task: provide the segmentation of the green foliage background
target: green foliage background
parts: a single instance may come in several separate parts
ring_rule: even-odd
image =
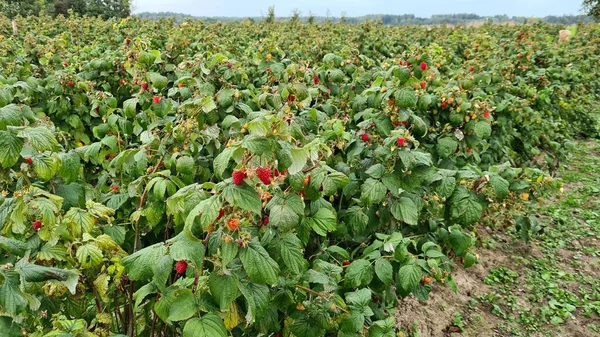
[[[13,37],[8,18],[0,17],[0,248],[2,252],[0,274],[0,324],[15,335],[22,329],[32,336],[167,336],[326,336],[394,336],[393,309],[402,296],[428,297],[433,282],[455,287],[451,274],[456,262],[468,267],[478,261],[472,250],[477,223],[493,216],[520,228],[525,240],[539,229],[526,206],[542,201],[547,190],[560,186],[549,174],[573,147],[573,137],[598,137],[599,54],[600,27],[581,24],[569,42],[558,41],[560,26],[541,23],[520,26],[444,27],[387,27],[380,24],[254,24],[250,22],[211,25],[196,21],[177,24],[171,20],[71,18],[42,16],[19,20],[20,33]],[[270,168],[269,185],[258,179],[256,168]],[[233,184],[232,173],[243,171],[248,175],[241,184]],[[185,262],[187,269],[178,275],[173,268]]]

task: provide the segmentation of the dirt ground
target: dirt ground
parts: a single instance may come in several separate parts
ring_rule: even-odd
[[[555,336],[560,337],[600,337],[600,146],[594,142],[582,143],[582,148],[562,170],[561,175],[564,179],[564,192],[539,210],[538,217],[545,227],[541,235],[530,242],[521,241],[515,234],[487,228],[478,228],[479,242],[493,242],[492,248],[481,245],[474,250],[479,256],[479,263],[466,270],[458,264],[453,275],[457,288],[456,294],[450,287],[435,284],[428,300],[422,303],[413,296],[406,297],[397,308],[396,327],[407,337],[439,337],[451,336],[480,337],[528,336],[535,337]],[[484,282],[491,273],[499,274],[497,282]]]

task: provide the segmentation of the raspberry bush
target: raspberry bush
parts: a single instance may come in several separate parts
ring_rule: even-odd
[[[374,23],[321,25],[233,23],[208,25],[200,22],[146,21],[134,18],[117,21],[73,17],[52,19],[43,17],[21,19],[19,36],[12,36],[8,19],[0,17],[0,248],[3,252],[0,273],[0,326],[12,336],[166,336],[394,336],[392,311],[399,298],[412,294],[425,300],[436,282],[453,287],[452,270],[457,262],[469,267],[478,261],[472,250],[478,223],[495,216],[520,227],[525,237],[535,232],[535,217],[526,214],[527,204],[542,200],[545,190],[559,185],[546,172],[568,153],[573,136],[598,136],[598,25],[581,25],[569,43],[558,42],[559,25],[456,27],[385,27]]]

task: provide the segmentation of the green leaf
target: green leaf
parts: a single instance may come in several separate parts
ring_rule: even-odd
[[[137,115],[137,110],[136,112],[138,100],[137,98],[131,98],[126,100],[123,103],[123,108],[125,115],[129,118],[133,118]]]
[[[201,268],[205,253],[205,248],[201,240],[191,236],[187,232],[182,232],[170,241],[172,244],[169,249],[170,256],[177,261],[183,260],[192,262],[197,268]]]
[[[200,318],[194,318],[186,322],[183,331],[183,337],[227,337],[227,332],[224,325],[223,320],[217,315],[212,313],[208,313]]]
[[[19,131],[18,137],[26,139],[30,145],[40,152],[53,150],[58,144],[57,140],[55,139],[54,135],[47,126],[40,126],[38,127],[28,127]]]
[[[450,245],[457,256],[462,256],[470,249],[471,245],[471,237],[470,235],[459,230],[452,230],[449,236]]]
[[[3,236],[0,236],[0,252],[7,252],[13,255],[19,256],[23,256],[28,249],[28,245],[24,242],[18,240],[7,238]]]
[[[253,212],[260,215],[262,211],[262,203],[258,194],[254,189],[248,186],[244,185],[238,185],[230,184],[223,189],[223,195],[225,199],[230,205],[238,207],[244,210]]]
[[[230,161],[236,149],[237,148],[230,147],[225,149],[214,158],[213,164],[215,175],[220,178],[227,168]]]
[[[357,290],[353,292],[350,292],[345,294],[346,300],[346,302],[356,307],[363,307],[368,306],[371,301],[371,292],[369,289],[365,288],[363,289]]]
[[[451,218],[462,222],[462,225],[470,225],[478,221],[483,216],[483,206],[478,202],[477,195],[463,187],[460,187],[455,190],[450,200],[450,208]]]
[[[477,256],[471,253],[466,253],[468,254],[465,254],[463,262],[464,268],[469,268],[474,265],[477,261]]]
[[[456,186],[456,179],[453,177],[443,177],[438,183],[436,187],[436,192],[440,198],[447,198],[451,196]]]
[[[53,155],[49,156],[35,157],[33,159],[33,170],[42,180],[47,181],[51,179],[55,176],[58,171],[60,167],[60,163],[57,158]]]
[[[236,276],[232,275],[219,275],[217,271],[213,271],[209,277],[208,283],[210,291],[213,297],[219,306],[221,310],[226,309],[232,301],[233,302],[238,296],[238,280]]]
[[[419,283],[422,273],[419,267],[415,264],[410,264],[401,267],[398,273],[399,281],[400,286],[407,292],[411,292]]]
[[[291,272],[295,275],[300,275],[305,269],[306,271],[307,263],[305,259],[304,259],[302,243],[298,237],[292,233],[286,233],[281,236],[278,241],[280,250],[281,257],[284,263],[285,268]]]
[[[361,207],[357,206],[351,206],[344,214],[344,221],[347,226],[351,229],[353,233],[358,234],[362,234],[365,230],[367,226],[369,219],[368,215],[366,215]]]
[[[11,167],[17,163],[19,156],[24,144],[23,140],[15,136],[13,133],[5,131],[0,131],[0,163],[3,168],[7,168]]]
[[[372,178],[377,179],[382,178],[385,172],[385,167],[381,164],[376,164],[370,167],[369,168],[365,173],[371,177]]]
[[[67,254],[66,248],[63,246],[53,246],[48,243],[41,247],[40,251],[35,255],[36,259],[48,261],[56,260],[57,261],[65,261]]]
[[[369,205],[380,203],[384,198],[387,192],[387,189],[384,184],[380,181],[372,178],[368,178],[363,184],[361,188],[361,199],[365,200]]]
[[[267,312],[269,304],[269,290],[268,286],[260,284],[249,282],[239,282],[239,289],[246,301],[247,305],[247,312],[246,319],[247,323],[252,324],[256,322],[256,319],[260,319]]]
[[[182,321],[191,318],[198,310],[195,304],[195,299],[194,295],[190,289],[179,289],[175,290],[170,290],[165,293],[163,293],[158,302],[154,305],[154,310],[158,316],[162,320],[168,323],[175,321]]]
[[[182,156],[177,159],[176,164],[176,169],[178,173],[185,174],[192,174],[194,170],[194,168],[195,162],[193,158],[189,156]]]
[[[416,226],[418,223],[418,207],[411,198],[405,197],[401,197],[398,201],[394,200],[390,206],[390,211],[396,220],[402,221],[412,226]]]
[[[190,232],[196,218],[196,217],[200,215],[200,223],[204,231],[207,227],[215,221],[219,214],[222,204],[218,196],[213,196],[199,202],[189,213],[185,220],[185,227],[188,232]]]
[[[436,147],[437,152],[440,157],[442,158],[446,158],[455,153],[456,150],[458,146],[458,142],[456,141],[454,137],[445,137],[438,139],[438,143]]]
[[[0,130],[6,130],[6,126],[19,126],[23,120],[21,113],[21,110],[19,106],[15,104],[10,104],[0,108]]]
[[[26,282],[41,282],[49,280],[56,280],[62,282],[69,290],[74,295],[76,291],[76,287],[79,277],[79,272],[72,270],[68,270],[42,266],[30,263],[25,259],[21,259],[16,265],[20,275]]]
[[[164,244],[160,243],[144,248],[122,259],[121,262],[127,272],[130,279],[136,281],[146,281],[151,279],[153,274],[152,267],[161,257],[165,255],[165,248]]]
[[[350,181],[348,177],[344,174],[340,172],[334,171],[336,172],[330,172],[324,176],[322,183],[323,190],[323,194],[327,196],[333,195],[340,189],[346,186]]]
[[[19,288],[20,281],[18,272],[9,271],[4,273],[4,281],[0,287],[0,306],[2,310],[8,313],[13,317],[23,313],[28,304],[27,300],[23,295]]]
[[[407,108],[411,108],[417,105],[417,97],[413,88],[405,87],[400,89],[395,92],[395,101],[399,108],[403,109]]]
[[[302,170],[306,164],[308,159],[308,151],[304,149],[300,148],[291,148],[290,151],[292,159],[292,164],[288,169],[288,174],[293,175],[302,171]]]
[[[475,135],[480,139],[486,139],[490,137],[492,131],[491,126],[488,122],[482,121],[476,123],[473,129]]]
[[[23,337],[23,335],[18,324],[14,324],[12,319],[9,317],[0,317],[0,331],[3,331],[5,337]]]
[[[253,241],[246,247],[241,249],[239,255],[243,265],[251,280],[261,284],[268,284],[273,285],[277,284],[277,278],[279,274],[279,265],[271,258],[267,252],[259,243]]]
[[[330,232],[335,231],[337,227],[336,224],[336,216],[330,209],[324,208],[320,208],[314,216],[308,218],[310,225],[316,233],[322,236],[327,236],[327,233]]]
[[[64,216],[63,221],[67,224],[70,231],[73,236],[77,238],[81,237],[83,233],[88,233],[92,231],[94,224],[94,217],[90,213],[85,210],[76,207],[72,207]]]
[[[151,72],[147,73],[147,79],[151,82],[153,87],[157,89],[159,91],[165,88],[167,85],[168,80],[167,77],[161,75],[161,74],[154,72]]]
[[[264,137],[254,136],[248,136],[243,139],[242,146],[247,149],[251,152],[257,155],[262,155],[266,153],[269,153],[273,152],[272,142],[268,138]]]
[[[270,219],[269,221],[270,225],[277,227],[290,228],[297,224],[300,219],[299,215],[294,212],[291,207],[290,207],[285,204],[275,205],[270,209]]]
[[[102,250],[92,243],[88,243],[81,246],[77,249],[76,254],[77,259],[80,263],[83,268],[88,269],[97,265],[101,263],[103,259],[103,255]]]
[[[61,159],[62,165],[59,173],[61,177],[65,178],[65,184],[70,184],[74,182],[78,179],[81,167],[80,156],[73,152],[62,154]]]
[[[363,259],[359,259],[352,262],[347,268],[345,272],[345,282],[346,286],[352,287],[356,288],[362,286],[367,286],[372,280],[374,275],[372,266],[370,262]]]
[[[386,114],[382,113],[374,117],[373,121],[378,132],[379,133],[385,136],[389,136],[391,131],[394,127],[390,119]]]
[[[392,284],[391,283],[393,279],[393,270],[392,266],[389,261],[383,258],[380,258],[376,260],[374,270],[375,268],[375,273],[380,280],[386,285]]]
[[[491,184],[498,199],[502,200],[504,199],[508,196],[509,192],[509,182],[500,176],[496,175],[493,175],[490,179],[490,184]]]

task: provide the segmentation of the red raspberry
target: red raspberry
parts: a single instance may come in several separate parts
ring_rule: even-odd
[[[366,134],[366,133],[362,135],[361,138],[362,140],[366,142],[369,141],[370,138],[368,134]]]
[[[28,165],[32,165],[33,161],[32,162],[32,158],[28,157],[26,158],[25,159],[25,160]]]
[[[148,90],[148,83],[144,82],[143,82],[141,86],[144,91]]]
[[[350,265],[350,261],[346,260],[344,261],[343,262],[343,266],[346,266]]]
[[[221,209],[220,208],[218,216],[216,220],[217,221],[218,221],[223,217],[225,212],[223,211],[225,210]]]
[[[244,246],[244,242],[242,240],[238,240],[238,247],[241,248]]]
[[[485,111],[483,114],[484,118],[488,118],[490,117],[490,113],[489,111]]]
[[[428,68],[428,66],[426,62],[422,62],[420,65],[421,70],[424,71]]]
[[[64,64],[64,67],[68,67],[69,65],[69,63],[68,62],[64,62],[63,66]]]
[[[289,103],[290,102],[294,102],[296,98],[294,95],[288,95],[287,99]]]
[[[470,67],[470,71],[473,72],[475,71],[475,68],[474,67]]]
[[[405,126],[408,125],[408,120],[404,120],[403,122],[402,120],[402,124]]]
[[[69,81],[68,84],[68,86],[72,88],[74,85],[75,84],[71,81]]]
[[[269,168],[264,168],[260,167],[256,169],[256,170],[257,177],[264,183],[262,184],[269,185],[271,182],[271,169]]]
[[[399,137],[397,140],[397,145],[400,146],[404,146],[405,142],[405,139],[403,137]]]
[[[153,101],[155,104],[159,104],[161,100],[162,99],[158,96],[154,96],[153,99]]]
[[[233,68],[233,63],[229,62],[228,64],[228,68],[231,69]]]
[[[266,216],[264,217],[263,217],[262,221],[262,225],[265,226],[267,226],[269,222],[269,218],[270,217]]]
[[[399,126],[400,124],[400,122],[396,120],[397,121],[393,121],[394,126]]]
[[[239,185],[242,184],[243,180],[247,177],[246,172],[242,171],[234,171],[232,174],[233,181],[235,185]]]
[[[319,85],[319,79],[318,75],[316,75],[313,77],[313,81],[315,85]]]
[[[32,227],[35,230],[39,230],[42,226],[43,225],[42,221],[38,221],[40,220],[33,222]]]
[[[422,81],[421,84],[420,83],[422,89],[425,89],[427,87],[427,83],[426,81]]]
[[[117,192],[119,190],[119,186],[118,185],[114,185],[111,187],[111,191],[113,192]]]
[[[180,274],[184,274],[188,266],[186,262],[182,260],[178,261],[177,262],[175,268],[177,274],[182,275]]]
[[[444,102],[441,103],[442,108],[445,109],[448,107],[448,103],[444,101]]]

